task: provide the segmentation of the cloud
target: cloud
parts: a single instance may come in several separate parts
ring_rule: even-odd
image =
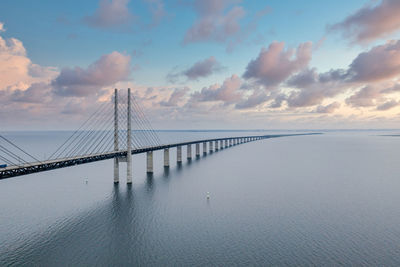
[[[380,98],[383,93],[381,88],[388,81],[400,76],[400,41],[391,40],[382,45],[378,45],[365,52],[360,53],[352,62],[347,69],[333,69],[324,73],[318,73],[316,69],[305,69],[298,73],[291,76],[287,81],[286,85],[292,88],[298,88],[299,90],[292,91],[287,98],[288,105],[291,107],[303,107],[321,104],[325,98],[330,98],[353,88],[361,88],[358,92],[347,99],[346,103],[353,107],[367,107],[376,105],[376,99]],[[386,90],[395,90],[387,88]]]
[[[184,38],[184,44],[198,42],[210,41],[223,42],[227,41],[228,39],[236,34],[240,31],[240,19],[244,17],[245,13],[244,9],[240,6],[229,7],[233,4],[237,3],[239,1],[231,0],[195,0],[193,3],[193,7],[196,12],[198,17],[194,24],[187,31]]]
[[[375,99],[381,96],[381,88],[380,88],[376,86],[367,85],[361,89],[353,95],[346,99],[346,103],[354,107],[367,107],[374,106],[375,104]]]
[[[342,32],[343,36],[356,43],[367,43],[375,40],[379,38],[385,37],[399,30],[400,28],[400,1],[396,0],[382,0],[376,5],[369,4],[356,11],[355,13],[349,16],[342,21],[336,24],[328,26],[328,31],[337,31]]]
[[[200,92],[193,93],[191,97],[191,101],[197,102],[220,101],[224,102],[225,105],[236,103],[242,99],[242,93],[238,91],[240,89],[242,82],[240,78],[235,74],[228,78],[224,81],[222,85],[216,84],[208,87],[204,87]]]
[[[173,91],[171,95],[167,101],[161,101],[160,104],[161,106],[172,107],[178,106],[178,105],[186,95],[189,90],[188,86],[183,88],[177,88]]]
[[[265,102],[269,99],[267,95],[264,90],[254,90],[252,94],[246,99],[244,99],[236,104],[235,107],[237,109],[246,109],[255,107]]]
[[[86,70],[79,67],[71,68],[63,68],[57,78],[51,83],[54,88],[54,93],[61,96],[72,96],[81,97],[99,93],[103,87],[112,85],[129,77],[131,69],[130,68],[131,57],[129,55],[125,55],[115,51],[103,56],[95,62],[90,65]]]
[[[167,13],[164,6],[164,2],[161,0],[145,0],[145,2],[147,2],[149,6],[151,15],[152,15],[152,20],[149,26],[152,27],[157,26],[161,21],[167,14]]]
[[[134,17],[130,12],[128,6],[129,0],[100,0],[99,5],[97,9],[93,15],[85,17],[83,20],[86,24],[92,27],[99,28],[114,28],[128,25],[133,21]]]
[[[324,106],[321,105],[317,106],[316,110],[314,111],[317,113],[332,113],[342,105],[340,103],[335,101],[335,102],[332,103],[328,105]]]
[[[50,84],[41,82],[42,83],[35,83],[33,84],[25,90],[17,89],[13,91],[10,95],[10,99],[11,101],[28,103],[37,103],[42,104],[47,103],[52,100],[51,99],[51,89]]]
[[[197,79],[209,76],[215,72],[221,70],[221,66],[219,62],[215,59],[216,58],[212,56],[204,60],[197,62],[192,66],[186,70],[181,73],[186,76],[189,80],[197,80]]]
[[[35,64],[27,57],[26,49],[21,41],[15,38],[11,38],[5,39],[0,35],[0,90],[3,90],[7,88],[26,89],[33,83],[44,82],[51,80],[58,72],[56,68],[50,67],[46,67]],[[1,28],[4,30],[4,24],[1,24]]]
[[[249,62],[243,75],[244,78],[254,80],[258,83],[267,87],[277,85],[286,80],[291,75],[299,71],[307,66],[311,59],[312,47],[312,43],[308,42],[300,44],[297,49],[292,49],[284,50],[285,42],[272,42],[267,50],[263,47],[257,58]]]
[[[382,104],[377,106],[377,110],[382,111],[388,110],[399,105],[400,103],[398,101],[394,100],[390,100]]]
[[[287,82],[287,86],[298,89],[291,91],[286,100],[289,107],[295,108],[298,107],[307,107],[321,104],[325,98],[329,98],[334,97],[348,89],[351,85],[345,83],[346,71],[341,69],[333,70],[323,73],[318,73],[314,67],[313,69],[306,69],[297,74],[292,76]]]
[[[187,80],[198,80],[198,79],[207,77],[217,72],[222,70],[223,68],[219,62],[215,59],[216,58],[212,56],[210,57],[205,59],[197,62],[187,69],[179,72],[175,72],[171,71],[167,76],[167,80],[172,83],[173,83],[177,82],[179,78],[183,76],[187,78]]]
[[[269,105],[270,108],[281,108],[283,104],[283,103],[287,98],[286,94],[280,93],[276,95],[272,98],[273,97],[269,97],[273,99],[273,100]]]
[[[287,82],[288,85],[292,87],[300,88],[304,88],[311,85],[315,83],[319,80],[319,75],[315,67],[311,69],[307,68],[299,73],[292,76],[291,76]]]
[[[0,22],[0,32],[5,32],[4,23],[2,22]]]
[[[369,82],[378,81],[395,77],[400,75],[400,40],[393,40],[389,41],[382,45],[375,46],[368,51],[361,53],[354,59],[349,68],[348,73],[349,78],[353,81],[360,82]]]

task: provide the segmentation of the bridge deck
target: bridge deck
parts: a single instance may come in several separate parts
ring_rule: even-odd
[[[65,158],[61,158],[31,163],[15,166],[10,166],[0,169],[0,179],[10,178],[12,177],[51,170],[77,165],[119,157],[126,157],[127,153],[127,150],[121,150],[119,151],[114,151],[98,154],[87,155]],[[174,147],[207,142],[221,141],[242,138],[259,138],[263,139],[290,136],[308,135],[319,134],[317,133],[309,133],[305,134],[291,134],[269,135],[258,135],[230,137],[198,140],[156,146],[152,146],[134,149],[130,152],[133,154],[137,154]]]

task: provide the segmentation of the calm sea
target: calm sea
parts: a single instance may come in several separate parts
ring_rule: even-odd
[[[400,133],[400,131],[326,131],[323,135],[288,137],[263,140],[229,148],[188,162],[184,160],[182,166],[176,166],[176,150],[171,148],[171,168],[167,171],[162,166],[162,150],[154,153],[154,176],[147,176],[145,172],[145,155],[133,156],[134,182],[131,187],[125,184],[126,167],[121,164],[121,184],[113,185],[113,162],[110,160],[8,179],[0,181],[0,266],[157,266],[288,265],[345,265],[400,266],[400,136],[385,136]],[[71,132],[8,132],[5,136],[40,158],[47,158]],[[177,132],[159,132],[164,141],[185,140],[207,137],[249,134],[238,132]],[[257,132],[261,134],[277,132]]]

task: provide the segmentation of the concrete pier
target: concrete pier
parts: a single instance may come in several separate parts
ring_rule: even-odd
[[[164,167],[168,167],[170,166],[169,163],[169,148],[165,148],[167,149],[164,149]]]
[[[182,163],[182,148],[181,146],[177,146],[177,163],[179,163],[177,164]]]
[[[218,141],[215,141],[215,151],[218,151],[219,150],[219,146],[217,145],[219,145]]]
[[[228,148],[228,140],[226,138],[225,143],[225,148]]]
[[[213,143],[211,140],[209,143],[209,152],[212,153],[213,151]]]
[[[128,99],[127,118],[127,184],[131,184],[132,182],[132,163],[131,144],[131,132],[132,134],[131,127],[131,92],[129,87],[128,90]]]
[[[207,153],[207,142],[203,142],[203,155],[206,155]]]
[[[191,160],[192,158],[192,146],[193,145],[189,144],[187,146],[187,160]]]
[[[200,144],[198,143],[197,142],[195,146],[195,151],[197,159],[199,156],[200,158]]]
[[[147,173],[153,173],[153,151],[148,151],[147,154]]]

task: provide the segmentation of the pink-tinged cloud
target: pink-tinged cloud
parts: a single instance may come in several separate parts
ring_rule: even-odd
[[[243,76],[246,79],[253,80],[267,87],[277,85],[286,80],[291,75],[301,70],[307,66],[311,59],[312,55],[312,43],[308,42],[300,44],[297,49],[291,49],[285,50],[285,42],[273,42],[267,49],[263,48],[256,59],[250,61]]]
[[[375,106],[376,102],[374,101],[381,96],[381,91],[382,89],[380,87],[376,86],[367,85],[361,89],[353,95],[346,99],[346,103],[351,106],[356,107],[366,107]]]
[[[394,100],[390,100],[380,105],[378,105],[376,109],[380,111],[385,111],[393,108],[394,107],[399,106],[400,104],[398,101]]]
[[[51,90],[51,86],[47,83],[33,83],[28,89],[24,90],[17,89],[11,92],[9,96],[11,101],[27,103],[33,103],[42,104],[50,102],[52,98]]]
[[[171,95],[167,101],[161,101],[160,104],[162,106],[170,107],[174,107],[178,106],[179,103],[183,101],[183,99],[186,95],[189,90],[188,86],[183,88],[177,88],[173,91]]]
[[[110,54],[104,55],[95,62],[90,65],[86,70],[79,67],[71,68],[63,68],[59,76],[51,83],[54,88],[54,93],[63,96],[74,96],[79,97],[91,95],[99,93],[103,87],[112,85],[120,81],[127,79],[130,74],[131,70],[130,66],[131,58],[129,55],[125,55],[115,51]]]
[[[316,110],[314,111],[317,113],[332,113],[340,107],[342,105],[338,102],[336,101],[332,103],[325,106],[321,105],[317,106]]]
[[[191,101],[196,102],[221,101],[226,105],[236,103],[242,99],[242,94],[239,90],[241,86],[242,82],[240,78],[235,74],[228,78],[224,81],[222,85],[216,84],[208,87],[204,87],[200,92],[193,93],[191,97]]]
[[[222,65],[215,59],[216,58],[212,56],[210,57],[205,59],[197,62],[193,64],[193,65],[185,70],[178,72],[170,72],[166,77],[169,82],[174,83],[178,81],[180,77],[186,77],[187,80],[199,80],[200,78],[204,78],[209,76],[223,69]]]
[[[23,44],[20,40],[13,38],[6,39],[0,36],[0,90],[11,89],[26,89],[33,83],[47,82],[59,73],[55,68],[40,66],[32,63],[30,59],[27,57],[26,50]],[[2,23],[2,28],[4,31],[4,26]]]
[[[383,45],[374,46],[368,51],[361,53],[353,60],[348,69],[334,69],[324,73],[319,73],[314,69],[306,69],[290,77],[287,82],[287,86],[300,89],[290,93],[287,102],[290,107],[300,107],[311,106],[321,104],[324,99],[334,97],[339,94],[352,88],[363,87],[360,91],[350,97],[346,101],[347,104],[354,107],[366,107],[373,106],[377,104],[376,100],[380,98],[386,92],[381,92],[383,84],[400,76],[400,40],[395,41],[389,41]]]
[[[101,28],[113,28],[118,27],[125,26],[132,22],[134,17],[129,10],[128,6],[129,0],[100,0],[99,5],[97,9],[93,15],[88,16],[84,18],[84,22],[88,25],[92,27]]]
[[[197,62],[192,66],[188,69],[182,72],[182,74],[188,78],[190,80],[197,80],[200,78],[207,77],[216,72],[220,70],[221,70],[221,66],[219,62],[215,59],[216,58],[212,56],[204,60]]]
[[[184,38],[184,43],[202,42],[207,41],[225,42],[240,31],[240,25],[239,21],[244,17],[245,13],[244,9],[240,6],[235,6],[228,8],[239,1],[231,0],[194,0],[193,6],[198,16],[197,20],[194,23],[187,31]]]
[[[289,86],[299,88],[291,92],[286,99],[285,99],[289,107],[293,108],[304,107],[308,107],[321,104],[325,98],[330,98],[334,97],[348,89],[350,85],[343,82],[341,78],[345,74],[340,70],[332,70],[322,74],[318,74],[315,69],[311,70],[307,69],[289,79],[288,84]]]
[[[348,73],[349,78],[353,81],[358,82],[370,82],[383,80],[392,78],[400,75],[400,40],[393,40],[387,42],[383,45],[379,45],[372,48],[368,51],[360,54],[354,59],[349,68]]]
[[[399,30],[400,28],[400,1],[396,0],[382,0],[377,5],[369,4],[358,10],[353,14],[349,16],[342,21],[334,25],[328,26],[328,31],[341,31],[344,37],[349,39],[353,42],[362,43],[367,43],[375,40],[379,38],[385,37]]]
[[[254,90],[252,94],[245,99],[244,99],[236,104],[235,107],[237,109],[247,109],[256,107],[265,102],[269,99],[267,95],[264,90]]]

